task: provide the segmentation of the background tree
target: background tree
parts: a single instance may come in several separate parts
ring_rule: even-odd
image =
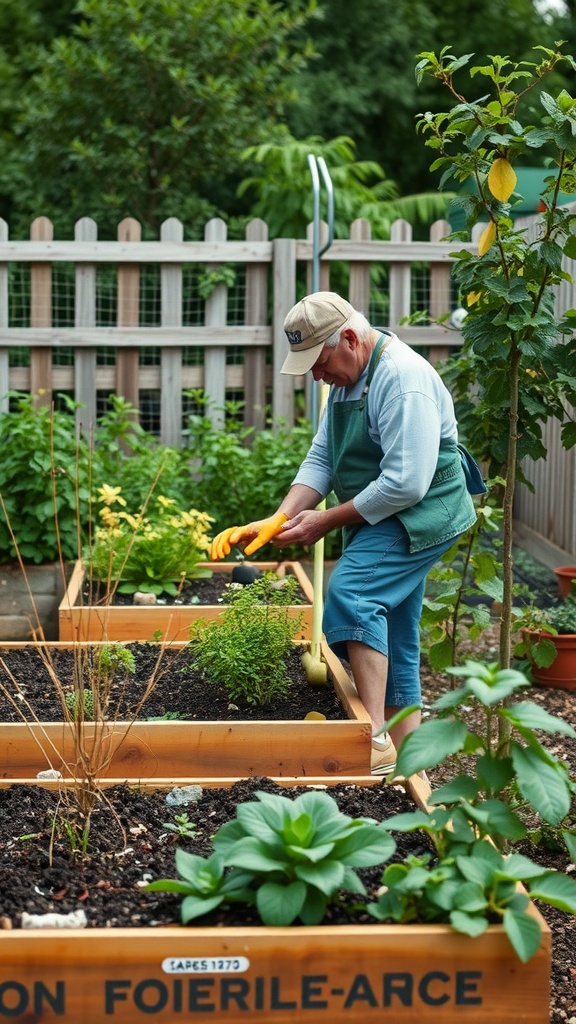
[[[303,26],[314,12],[315,0],[289,0],[281,6],[267,0],[82,0],[75,9],[80,19],[69,37],[59,36],[38,59],[38,69],[25,90],[20,103],[16,144],[0,147],[0,164],[4,165],[4,184],[18,211],[16,228],[41,212],[53,219],[59,232],[68,232],[77,217],[93,216],[103,232],[111,230],[121,218],[131,214],[153,233],[170,214],[180,218],[194,231],[216,210],[226,182],[235,176],[243,149],[270,136],[292,94],[289,79],[305,60],[306,52],[292,42],[294,30]]]
[[[345,135],[355,138],[359,159],[379,162],[388,177],[400,183],[402,194],[425,192],[431,188],[430,172],[413,128],[415,115],[423,109],[440,110],[444,102],[441,87],[435,80],[425,80],[418,89],[412,70],[423,39],[428,50],[439,51],[444,45],[457,46],[460,53],[473,52],[480,61],[496,49],[520,61],[538,44],[553,45],[553,39],[566,38],[564,18],[551,23],[540,13],[534,0],[483,0],[412,0],[364,0],[352,8],[347,0],[322,0],[318,8],[323,20],[316,19],[305,27],[318,55],[299,71],[294,83],[300,99],[287,113],[289,128],[298,139],[315,133],[325,137]]]
[[[347,237],[350,223],[357,218],[365,218],[370,221],[374,238],[389,238],[391,223],[402,217],[412,222],[428,222],[436,217],[445,216],[447,197],[433,191],[421,195],[401,196],[398,184],[389,178],[377,162],[356,160],[356,146],[353,139],[342,136],[326,141],[317,135],[298,141],[287,134],[277,142],[269,142],[247,149],[244,154],[245,161],[252,166],[252,174],[243,180],[239,189],[240,195],[251,194],[253,198],[250,207],[252,215],[261,217],[269,225],[271,237],[304,237],[307,225],[313,220],[313,197],[308,159],[308,153],[325,159],[335,191],[335,237]]]

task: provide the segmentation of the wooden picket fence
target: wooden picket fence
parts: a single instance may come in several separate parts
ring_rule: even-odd
[[[248,223],[244,240],[228,241],[225,221],[216,218],[207,223],[203,242],[183,242],[183,225],[174,218],[162,224],[160,241],[141,241],[140,224],[128,218],[119,225],[117,241],[98,242],[96,223],[87,217],[77,222],[74,241],[54,241],[51,221],[40,217],[32,224],[30,241],[8,241],[7,225],[0,221],[0,400],[10,389],[41,393],[41,400],[50,402],[56,392],[68,392],[80,405],[77,418],[85,429],[98,417],[98,393],[114,391],[141,409],[143,392],[159,392],[159,437],[166,444],[180,444],[184,417],[183,392],[197,388],[205,391],[214,423],[222,422],[224,402],[230,394],[244,402],[246,424],[262,427],[267,405],[274,420],[295,421],[295,394],[305,387],[304,381],[281,375],[279,369],[288,348],[282,325],[286,314],[299,296],[298,285],[312,264],[311,240],[268,239],[267,227],[260,219]],[[436,317],[453,309],[450,266],[452,245],[441,240],[450,228],[444,221],[433,225],[428,242],[413,242],[408,223],[395,223],[391,241],[372,241],[368,221],[353,223],[349,239],[335,241],[322,260],[321,287],[329,289],[333,262],[346,263],[349,301],[369,315],[371,306],[371,267],[385,265],[388,293],[381,300],[387,326],[400,330],[399,321],[414,310],[414,267],[426,275],[430,317]],[[231,288],[221,280],[191,311],[183,296],[196,271],[205,274],[225,266],[235,268],[241,280],[240,310],[231,309]],[[432,361],[447,354],[450,346],[462,343],[458,331],[431,326],[402,328],[403,339],[425,349]],[[109,282],[112,267],[115,308],[103,324],[96,293],[104,271]],[[28,268],[29,308],[24,324],[16,315],[18,269]],[[68,271],[70,297],[64,314],[56,310],[56,279],[64,266]],[[25,365],[17,365],[10,354],[25,347],[30,353]],[[155,323],[145,308],[145,288],[152,289]],[[59,349],[73,352],[65,366],[58,359]],[[200,359],[182,358],[192,350],[202,350]],[[156,272],[156,282],[150,285],[150,274]],[[108,349],[108,359],[100,357],[103,349]],[[145,359],[152,349],[156,360]]]
[[[32,223],[29,240],[9,241],[8,225],[0,219],[0,408],[8,408],[8,391],[30,392],[40,402],[52,403],[63,392],[77,402],[76,425],[87,432],[106,408],[111,392],[123,397],[139,410],[142,424],[166,444],[179,445],[185,438],[187,413],[195,410],[194,390],[202,390],[208,402],[207,413],[215,426],[223,426],[227,400],[242,402],[244,423],[261,430],[270,419],[292,425],[299,414],[311,415],[311,380],[279,373],[288,347],[282,325],[287,311],[311,285],[312,230],[305,239],[269,239],[267,225],[257,218],[247,225],[244,240],[228,240],[226,222],[216,218],[206,223],[203,241],[184,241],[184,225],[173,217],[162,224],[159,241],[142,240],[140,224],[129,217],[119,224],[116,241],[98,241],[97,223],[86,217],[77,222],[73,240],[54,240],[52,223],[42,216]],[[428,241],[413,240],[411,226],[402,220],[393,224],[390,241],[372,240],[370,223],[361,219],[351,224],[348,239],[336,239],[322,257],[319,288],[339,290],[375,324],[390,328],[434,363],[462,343],[459,330],[436,322],[458,305],[450,272],[455,244],[443,240],[451,228],[444,220],[432,225]],[[549,560],[556,561],[557,552],[576,552],[576,471],[574,454],[562,451],[552,423],[548,430],[551,459],[527,470],[537,485],[538,500],[521,489],[516,517],[521,528],[552,541]],[[576,305],[575,286],[568,283],[559,291],[558,302],[563,310]],[[415,327],[400,323],[416,311],[427,311],[428,321]],[[476,235],[468,245],[475,249]]]

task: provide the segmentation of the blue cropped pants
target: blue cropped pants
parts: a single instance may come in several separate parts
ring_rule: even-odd
[[[375,525],[361,525],[343,552],[332,573],[327,590],[323,618],[323,629],[329,646],[339,658],[347,658],[347,642],[351,640],[363,643],[389,657],[386,706],[404,707],[421,703],[420,670],[420,623],[426,576],[445,551],[454,544],[456,537],[416,553],[410,553],[408,535],[400,520],[393,516]]]

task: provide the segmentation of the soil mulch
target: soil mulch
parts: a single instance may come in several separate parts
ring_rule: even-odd
[[[225,608],[227,591],[231,584],[244,585],[263,573],[258,567],[239,563],[232,568],[231,574],[215,572],[210,576],[185,580],[175,596],[165,592],[157,596],[155,603],[159,605],[221,605]],[[81,593],[82,604],[106,604],[106,590],[103,585],[86,577]],[[134,605],[134,594],[125,594],[116,589],[113,594],[110,604],[126,606]],[[295,593],[295,604],[309,604],[309,599],[299,586]],[[281,586],[281,576],[278,582]]]
[[[156,878],[176,878],[174,858],[177,846],[207,857],[212,851],[210,838],[222,824],[234,816],[239,802],[255,799],[256,791],[276,792],[292,799],[302,793],[301,787],[279,787],[268,778],[239,781],[228,790],[205,788],[197,802],[184,806],[169,806],[165,793],[143,793],[126,785],[105,790],[92,816],[89,856],[74,855],[66,830],[59,826],[66,812],[74,821],[75,809],[60,806],[58,794],[37,787],[13,786],[0,791],[0,815],[3,821],[3,837],[0,843],[0,926],[19,928],[22,912],[40,914],[49,912],[68,913],[83,908],[87,916],[89,928],[157,926],[179,922],[180,898],[170,893],[142,892],[142,885]],[[328,789],[345,814],[382,820],[392,814],[415,809],[402,788],[381,783],[374,786],[339,785]],[[260,924],[253,908],[232,905],[232,911],[216,910],[195,922],[201,926]],[[197,831],[193,838],[182,838],[166,827],[185,811]],[[359,900],[355,894],[330,911],[329,924],[348,923],[351,918],[351,905]],[[359,871],[372,898],[381,882],[382,867]],[[413,837],[399,836],[395,861],[416,850]],[[356,923],[376,923],[367,913],[352,916]],[[421,854],[428,847],[421,836],[416,847]]]
[[[155,644],[135,643],[126,645],[134,655],[136,672],[126,677],[119,673],[111,686],[108,718],[112,720],[130,719],[227,720],[302,720],[310,712],[317,712],[332,720],[345,720],[347,716],[338,699],[331,681],[324,687],[310,688],[300,662],[301,652],[295,648],[287,659],[288,690],[286,696],[266,705],[256,705],[237,697],[231,700],[223,684],[209,682],[195,664],[189,648],[162,647]],[[89,688],[95,653],[76,645],[71,649],[21,647],[0,651],[0,721],[22,721],[23,717],[45,721],[59,721],[63,718],[62,703],[57,690],[72,692],[74,674],[82,671],[85,686]],[[153,679],[151,690],[137,716],[135,712],[148,684]],[[60,682],[54,685],[54,675]]]

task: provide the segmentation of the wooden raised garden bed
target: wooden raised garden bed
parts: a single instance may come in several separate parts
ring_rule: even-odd
[[[323,641],[320,654],[327,665],[335,692],[348,718],[342,720],[258,721],[135,721],[127,734],[123,723],[110,724],[108,740],[114,752],[106,775],[115,781],[153,781],[157,783],[213,780],[213,784],[236,779],[261,776],[284,778],[366,777],[370,775],[371,722],[348,675]],[[16,781],[34,779],[39,771],[52,767],[69,777],[67,766],[73,763],[73,727],[63,722],[35,723],[23,722],[0,724],[0,786]],[[28,647],[25,643],[1,644],[0,651]],[[52,650],[75,647],[71,642],[46,645]],[[95,727],[85,723],[87,741]],[[305,651],[306,641],[295,645]],[[186,645],[174,644],[177,649]]]
[[[526,965],[518,959],[501,926],[492,926],[480,937],[468,938],[443,925],[352,924],[280,927],[157,927],[26,930],[0,931],[0,1012],[17,1023],[62,1021],[95,1024],[108,1020],[136,1024],[152,1019],[159,1024],[173,1024],[180,1020],[239,1024],[249,1019],[265,1024],[363,1024],[388,1020],[397,1024],[481,1024],[504,1021],[528,1024],[548,1024],[551,932],[540,917],[543,937],[540,949]]]
[[[81,561],[77,561],[68,586],[58,608],[59,634],[60,641],[73,640],[77,641],[100,640],[116,641],[151,640],[159,633],[164,641],[187,641],[190,624],[199,619],[212,619],[222,612],[222,605],[178,604],[144,606],[136,605],[116,605],[112,603],[86,604],[82,594],[86,571]],[[257,566],[262,572],[273,571],[281,575],[295,575],[305,599],[302,604],[291,606],[294,615],[303,615],[301,638],[310,640],[312,633],[313,605],[313,589],[310,581],[299,562],[262,562]],[[199,567],[231,577],[234,563],[216,562],[206,562]]]

